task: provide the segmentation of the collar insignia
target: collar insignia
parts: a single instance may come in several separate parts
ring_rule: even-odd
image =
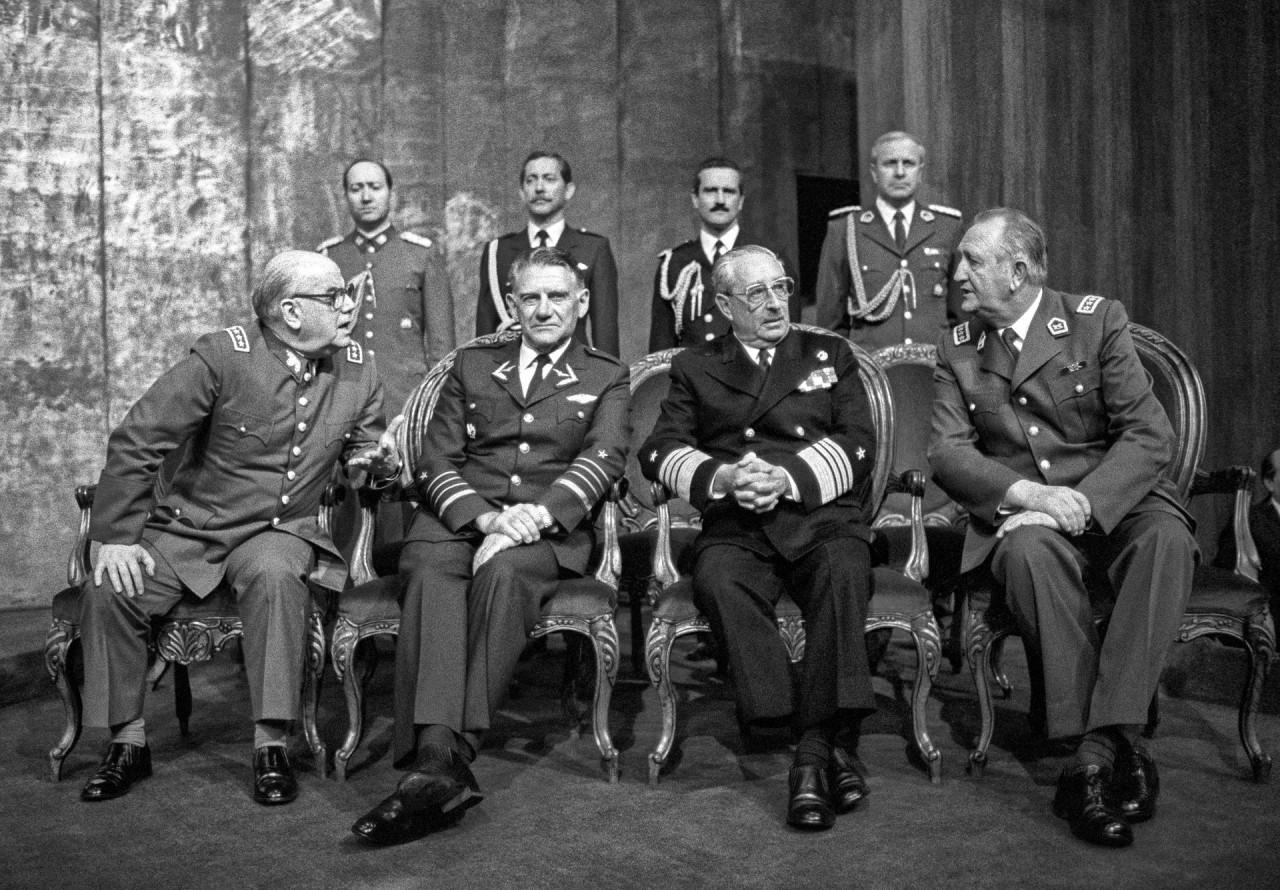
[[[863,212],[859,219],[863,223],[865,224],[873,222],[875,218],[875,214],[872,211],[868,210]]]
[[[953,345],[960,346],[969,342],[971,338],[970,327],[970,322],[965,322],[954,327],[952,331]]]
[[[571,366],[566,366],[567,371],[561,371],[554,367],[550,370],[561,378],[556,384],[556,388],[561,388],[573,384],[578,383],[579,379]]]
[[[231,338],[234,351],[246,353],[250,352],[250,348],[249,343],[245,329],[240,325],[235,325],[225,329]]]
[[[515,369],[515,365],[509,361],[504,361],[492,374],[493,377],[504,383],[508,382],[510,372]]]
[[[1069,333],[1069,328],[1067,323],[1064,319],[1054,316],[1047,323],[1047,327],[1050,334],[1056,338],[1059,338]]]

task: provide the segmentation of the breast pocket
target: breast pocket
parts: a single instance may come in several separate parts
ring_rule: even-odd
[[[477,439],[486,434],[492,426],[495,415],[495,404],[493,400],[484,398],[475,398],[468,400],[464,414],[467,439]]]
[[[557,422],[561,430],[576,431],[586,427],[594,413],[594,402],[587,404],[577,403],[563,400],[557,403]]]
[[[1103,439],[1107,431],[1107,415],[1102,392],[1102,377],[1099,369],[1091,368],[1068,374],[1062,374],[1049,383],[1050,394],[1055,404],[1065,438],[1071,442],[1093,441]]]
[[[234,448],[258,451],[268,448],[271,444],[275,425],[270,419],[262,418],[242,410],[228,409],[221,413],[216,425],[217,439]]]
[[[987,454],[999,456],[1005,453],[1012,443],[1012,428],[1015,424],[1012,408],[1009,403],[1009,396],[1004,392],[983,391],[971,394],[968,406],[971,419]]]

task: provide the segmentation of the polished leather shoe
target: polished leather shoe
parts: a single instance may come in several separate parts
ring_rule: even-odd
[[[101,764],[82,790],[80,799],[91,802],[109,800],[126,794],[134,782],[152,775],[151,753],[148,745],[141,746],[122,743],[111,743]]]
[[[869,792],[864,773],[865,768],[856,754],[849,754],[836,745],[832,751],[831,778],[835,811],[840,815],[852,810]]]
[[[828,830],[835,822],[835,813],[828,781],[829,770],[818,766],[802,765],[792,765],[789,774],[789,788],[790,796],[787,817],[787,823],[799,829],[808,830]]]
[[[1119,809],[1109,802],[1108,790],[1112,777],[1112,768],[1091,764],[1062,770],[1053,806],[1054,815],[1069,821],[1072,833],[1077,837],[1098,845],[1117,847],[1128,846],[1133,840],[1132,830]]]
[[[1116,805],[1127,821],[1131,823],[1146,821],[1154,817],[1156,800],[1159,793],[1159,779],[1155,761],[1144,751],[1134,748],[1128,757],[1118,758],[1113,781],[1112,797]]]
[[[253,797],[255,802],[265,805],[280,805],[292,802],[298,796],[298,785],[284,747],[280,745],[268,745],[255,749],[253,758],[254,774]]]
[[[468,765],[455,752],[448,761],[432,761],[404,776],[393,793],[354,823],[351,830],[364,841],[377,845],[391,845],[419,839],[432,832],[451,826],[460,820],[465,811],[483,800],[478,784]]]

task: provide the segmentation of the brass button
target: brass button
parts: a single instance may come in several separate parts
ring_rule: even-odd
[[[1038,436],[1039,432],[1039,428],[1035,425],[1031,425],[1028,429],[1028,434],[1031,436]]]
[[[1077,394],[1081,393],[1085,390],[1083,384],[1075,384],[1074,390]]]
[[[913,313],[909,310],[904,310],[904,318],[908,320],[913,319]]]
[[[523,422],[528,423],[532,423],[534,420],[534,416],[530,413],[526,413],[522,418]]]
[[[281,523],[279,517],[273,517],[271,521],[271,522],[273,526],[277,526]]]
[[[314,375],[309,371],[304,373],[303,377],[304,381],[310,381]]]
[[[900,261],[900,265],[903,269],[908,267],[908,260],[904,258]]]
[[[903,341],[905,345],[911,345],[913,342],[912,338],[904,338],[904,341]]]
[[[365,335],[367,339],[373,337],[373,332],[371,331],[366,331]]]
[[[310,403],[307,397],[303,396],[298,399],[298,404],[305,407]]]
[[[301,447],[295,446],[291,449],[293,456],[299,456],[301,453]]]
[[[1047,471],[1050,467],[1050,463],[1048,459],[1043,459],[1039,462],[1039,466],[1042,471]]]
[[[523,442],[518,445],[518,450],[522,453],[529,453],[530,447],[528,443]]]
[[[366,252],[371,254],[375,252],[375,247],[371,245],[370,246],[366,248]]]
[[[282,495],[280,499],[282,504],[288,504],[290,499],[289,495],[285,494],[286,495]]]
[[[746,438],[752,438],[755,436],[755,432],[753,428],[747,428],[744,433]]]
[[[713,314],[707,313],[704,317],[704,322],[711,323],[714,319]]]
[[[799,426],[799,425],[795,427],[795,431],[796,435],[802,437],[806,434],[803,426]]]
[[[373,313],[371,312],[366,312],[365,316],[367,320],[368,319],[373,319]]]
[[[1024,396],[1020,396],[1017,401],[1021,405],[1026,406],[1028,399]]]
[[[971,412],[976,410],[976,404],[974,403],[969,403],[968,408]]]
[[[519,475],[513,475],[511,478],[511,483],[513,486],[517,486],[521,485],[522,481]]]
[[[714,334],[709,332],[705,336],[705,340],[710,341],[716,338]]]
[[[304,421],[300,421],[297,425],[297,429],[301,432],[305,432],[307,428],[307,423]]]
[[[286,475],[289,480],[294,480],[296,477],[296,472],[292,470],[288,470]]]

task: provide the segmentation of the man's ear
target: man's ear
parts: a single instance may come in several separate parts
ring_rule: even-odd
[[[1014,293],[1020,290],[1027,281],[1029,277],[1029,271],[1027,263],[1022,260],[1017,260],[1012,263],[1011,271],[1010,292]]]
[[[732,320],[731,300],[728,295],[717,293],[715,296],[716,305],[725,317]]]
[[[566,185],[565,194],[565,199],[566,203],[572,199],[576,189],[576,183],[571,182]]]
[[[578,308],[577,317],[580,319],[586,317],[589,307],[589,300],[590,296],[589,289],[583,288],[577,295]]]
[[[513,319],[519,319],[518,305],[514,293],[510,292],[504,295],[504,300],[510,314]]]
[[[279,303],[282,321],[293,331],[299,331],[302,325],[302,321],[300,301],[290,298],[286,298]]]

